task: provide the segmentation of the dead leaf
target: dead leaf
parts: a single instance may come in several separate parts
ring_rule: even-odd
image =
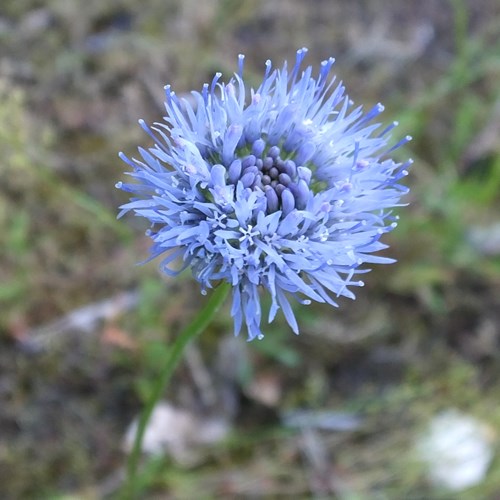
[[[101,337],[101,341],[105,344],[124,349],[131,350],[135,350],[139,347],[137,341],[133,338],[126,332],[124,330],[113,324],[109,324],[104,327],[103,333]]]

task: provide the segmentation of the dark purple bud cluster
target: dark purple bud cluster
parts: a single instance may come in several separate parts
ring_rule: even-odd
[[[264,154],[265,143],[261,138],[252,144],[252,153],[240,159],[234,160],[228,168],[228,182],[235,185],[239,180],[245,188],[263,191],[266,197],[268,214],[282,209],[284,216],[296,208],[301,210],[305,209],[310,195],[310,182],[312,174],[309,168],[302,166],[297,166],[293,160],[280,158],[281,151],[278,146],[272,146]]]

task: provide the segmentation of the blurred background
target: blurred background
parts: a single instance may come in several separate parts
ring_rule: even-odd
[[[138,145],[151,145],[136,120],[159,121],[163,113],[163,86],[169,82],[179,95],[198,88],[220,70],[227,80],[237,68],[237,54],[246,53],[245,79],[257,86],[269,57],[278,67],[304,45],[310,49],[306,63],[316,65],[328,56],[336,56],[336,73],[355,102],[368,108],[383,101],[385,122],[399,120],[394,139],[410,134],[415,139],[396,156],[402,161],[411,156],[415,162],[407,182],[411,189],[398,229],[384,239],[398,263],[373,269],[355,301],[344,300],[338,310],[318,305],[296,309],[302,333],[295,337],[282,320],[270,326],[263,341],[247,344],[244,335],[234,340],[228,306],[186,355],[148,431],[141,480],[143,498],[326,498],[355,499],[446,498],[481,499],[500,498],[500,3],[496,0],[422,0],[414,3],[391,0],[152,0],[145,2],[130,0],[1,0],[0,17],[0,498],[112,498],[121,484],[131,424],[147,398],[172,339],[205,301],[188,273],[172,281],[160,276],[155,262],[136,266],[148,253],[144,222],[130,217],[117,222],[116,213],[125,196],[113,187],[127,168],[117,157],[118,150],[133,156]]]

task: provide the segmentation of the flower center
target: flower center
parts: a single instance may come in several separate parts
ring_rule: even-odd
[[[264,142],[261,138],[252,145],[252,153],[245,156],[233,162],[229,168],[228,173],[229,183],[236,185],[239,180],[245,188],[264,192],[267,203],[267,214],[282,210],[285,215],[294,209],[305,209],[310,195],[311,170],[303,166],[299,166],[291,159],[281,159],[281,149],[277,146],[272,146],[264,153]]]

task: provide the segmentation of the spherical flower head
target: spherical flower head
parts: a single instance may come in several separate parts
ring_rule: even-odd
[[[300,71],[307,49],[300,49],[291,72],[286,65],[275,70],[267,60],[263,81],[257,89],[248,89],[243,78],[243,56],[239,55],[239,70],[228,83],[222,83],[220,73],[199,92],[192,92],[192,99],[180,99],[167,85],[164,122],[149,126],[139,121],[156,144],[150,149],[139,148],[141,160],[120,155],[133,169],[129,174],[135,181],[127,184],[121,182],[116,186],[133,194],[131,201],[123,206],[121,214],[131,211],[149,221],[152,227],[146,232],[152,240],[151,258],[162,256],[161,271],[173,276],[189,266],[204,292],[224,280],[232,285],[232,314],[236,334],[245,322],[249,339],[261,338],[261,291],[269,292],[271,300],[267,321],[272,322],[280,308],[294,333],[298,333],[298,326],[289,300],[292,296],[301,303],[324,302],[336,306],[335,297],[355,298],[349,287],[364,285],[356,276],[367,271],[363,264],[393,262],[389,258],[372,255],[387,246],[378,240],[397,225],[391,212],[408,189],[398,184],[410,163],[396,163],[388,155],[410,137],[388,147],[389,132],[397,123],[384,127],[372,121],[384,110],[380,103],[365,115],[360,107],[354,108],[342,85],[329,78],[334,59],[323,61],[315,77],[310,66]]]

